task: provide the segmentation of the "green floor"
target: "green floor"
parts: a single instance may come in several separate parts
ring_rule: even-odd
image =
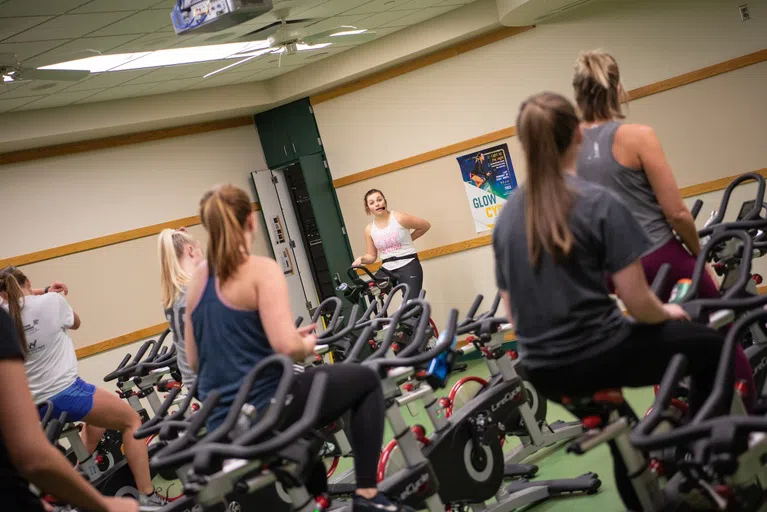
[[[553,479],[575,477],[587,472],[596,472],[603,484],[598,494],[591,496],[576,496],[553,499],[528,508],[536,512],[549,511],[564,511],[573,512],[586,511],[615,512],[624,510],[615,488],[612,470],[612,462],[608,448],[604,446],[594,450],[583,456],[578,456],[565,453],[563,446],[545,451],[539,458],[540,452],[524,462],[539,465],[539,472],[535,479]],[[626,390],[625,395],[634,409],[640,415],[644,413],[652,402],[653,396],[652,387],[633,390]],[[472,361],[466,372],[455,374],[451,379],[447,388],[437,394],[445,397],[455,381],[469,374],[486,377],[489,373],[483,360]],[[571,421],[575,418],[558,404],[549,403],[547,418],[549,422],[558,420]],[[402,411],[408,424],[421,424],[430,428],[428,417],[420,406],[420,412],[412,416],[407,409]],[[351,467],[351,460],[341,460],[337,475]],[[385,443],[392,438],[391,432],[387,424],[385,435]],[[509,449],[515,445],[507,441],[505,447]]]

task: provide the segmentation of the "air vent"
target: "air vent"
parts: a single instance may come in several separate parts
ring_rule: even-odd
[[[55,83],[48,83],[35,86],[30,88],[32,90],[37,91],[46,90],[57,86],[59,84],[54,82]]]

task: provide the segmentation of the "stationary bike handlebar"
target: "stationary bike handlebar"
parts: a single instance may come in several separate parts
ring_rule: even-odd
[[[196,446],[191,450],[193,457],[195,473],[208,474],[215,470],[218,461],[228,458],[251,460],[264,456],[271,455],[291,445],[309,433],[319,420],[327,386],[328,374],[318,373],[314,378],[308,396],[304,413],[300,419],[274,437],[254,445],[248,445],[236,444],[246,437],[252,437],[251,433],[247,432],[233,444],[210,443],[203,446]],[[280,416],[285,406],[285,400],[271,404],[277,410],[275,414]],[[259,429],[258,423],[251,430]]]
[[[439,343],[434,347],[429,350],[413,356],[407,357],[403,357],[371,359],[367,360],[363,364],[372,368],[381,376],[385,376],[385,370],[389,368],[400,367],[407,367],[419,365],[430,361],[443,352],[447,351],[452,347],[456,332],[458,317],[458,311],[455,309],[451,309],[445,330],[441,334]],[[419,330],[417,334],[423,335],[425,327]],[[423,319],[428,315],[420,317]],[[418,322],[420,327],[422,322]]]
[[[710,221],[708,226],[698,232],[699,236],[703,237],[719,231],[735,229],[751,229],[767,227],[767,219],[761,219],[760,216],[764,201],[765,187],[765,178],[759,174],[751,173],[746,173],[733,180],[726,188],[716,214]],[[742,183],[751,180],[757,181],[758,186],[754,204],[751,210],[740,221],[728,222],[722,222],[724,218],[730,199],[733,190]]]
[[[740,335],[754,323],[767,321],[767,311],[761,309],[747,314],[737,321],[727,334],[723,345],[712,392],[694,418],[689,424],[667,432],[656,434],[652,433],[663,420],[663,415],[669,404],[673,393],[685,371],[687,363],[686,359],[681,353],[674,356],[665,373],[659,388],[653,408],[649,415],[639,423],[632,433],[631,440],[636,447],[644,451],[657,450],[705,438],[715,430],[725,427],[730,430],[723,430],[729,437],[739,432],[767,431],[767,418],[728,416],[729,402],[732,398],[734,383],[734,372],[732,364]],[[730,302],[745,302],[750,299],[730,299]],[[711,419],[716,415],[725,415],[718,417]]]

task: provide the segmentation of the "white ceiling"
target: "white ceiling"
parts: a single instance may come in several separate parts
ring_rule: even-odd
[[[176,0],[0,0],[0,52],[15,52],[23,67],[38,67],[93,56],[94,50],[103,54],[123,53],[231,42],[242,35],[278,20],[270,13],[228,30],[194,36],[178,37],[174,33],[169,14]],[[95,74],[76,82],[35,81],[22,83],[0,83],[0,112],[38,109],[140,96],[146,96],[195,89],[266,80],[347,50],[353,46],[335,44],[328,48],[295,54],[259,59],[206,79],[202,75],[234,62],[230,60]],[[274,8],[292,5],[290,19],[315,18],[305,26],[310,34],[343,25],[375,30],[377,39],[452,10],[475,0],[303,0],[290,2],[274,0]]]

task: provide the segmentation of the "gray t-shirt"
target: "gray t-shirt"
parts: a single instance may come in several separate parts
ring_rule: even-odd
[[[513,319],[519,342],[520,354],[526,365],[532,367],[569,365],[602,352],[620,341],[627,331],[628,323],[616,303],[609,295],[607,287],[607,273],[616,273],[641,257],[649,245],[646,235],[631,213],[615,194],[603,187],[569,175],[566,182],[576,195],[570,217],[570,225],[574,238],[574,244],[568,257],[556,263],[550,254],[543,252],[537,270],[530,263],[526,236],[524,187],[514,192],[503,209],[494,231],[493,240],[498,288],[510,294]]]
[[[196,375],[188,363],[185,342],[185,319],[184,319],[186,307],[186,288],[182,293],[178,295],[171,308],[165,309],[165,315],[173,334],[175,347],[177,352],[177,364],[182,376],[183,383],[188,387],[196,379]]]

